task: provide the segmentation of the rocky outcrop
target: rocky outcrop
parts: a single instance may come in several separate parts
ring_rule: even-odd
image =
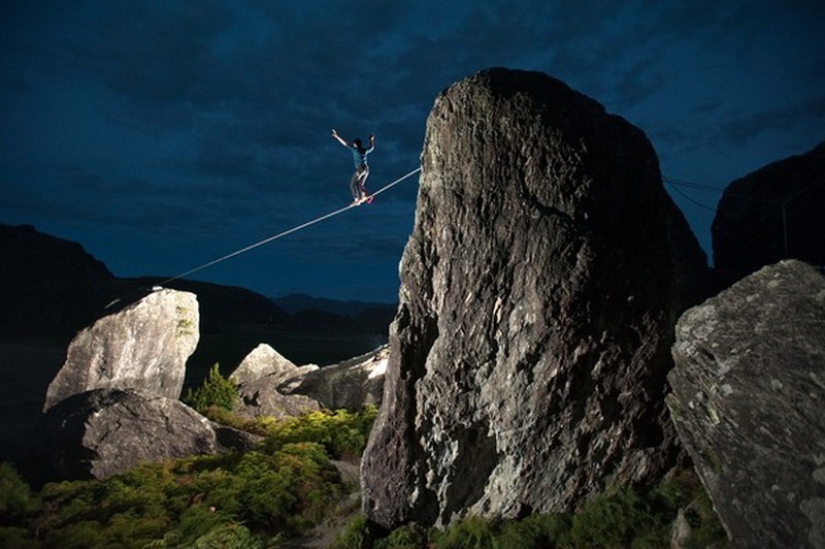
[[[68,347],[66,362],[48,387],[44,412],[67,397],[98,388],[139,389],[149,393],[174,399],[180,398],[185,376],[186,360],[193,353],[199,339],[199,320],[197,299],[194,294],[169,290],[159,290],[117,312],[102,318],[77,334]]]
[[[160,396],[176,399],[180,397],[186,370],[186,359],[195,351],[200,335],[197,297],[193,294],[171,290],[158,290],[118,312],[102,318],[76,335],[69,345],[65,363],[49,386],[43,411],[47,410],[65,398],[94,389],[139,389]]]
[[[240,415],[248,417],[264,416],[277,417],[295,416],[307,411],[325,408],[333,410],[342,409],[358,411],[368,404],[379,405],[389,352],[387,345],[365,355],[321,368],[315,365],[297,366],[266,344],[261,344],[249,354],[238,368],[230,376],[238,385],[238,397],[233,410]]]
[[[281,390],[293,395],[306,395],[317,401],[324,407],[331,410],[344,409],[351,411],[358,411],[366,405],[380,406],[383,389],[384,379],[389,358],[389,347],[385,345],[373,352],[310,372]]]
[[[204,454],[212,454],[235,450],[247,449],[257,442],[256,437],[225,427],[217,426],[179,401],[135,390],[96,389],[66,398],[50,409],[43,419],[43,428],[51,449],[51,455],[55,468],[63,477],[72,479],[105,478],[122,473],[141,462],[155,462]]]
[[[825,346],[825,277],[813,267],[798,261],[789,260],[765,267],[684,314],[678,322],[673,353],[676,366],[668,377],[674,391],[667,399],[677,430],[730,536],[736,547],[825,547]]]
[[[233,409],[237,414],[247,417],[266,416],[279,418],[298,415],[303,412],[321,409],[316,399],[301,395],[291,395],[280,389],[282,385],[301,378],[309,372],[319,370],[317,365],[297,366],[266,344],[260,344],[249,354],[229,377],[238,385],[238,395]]]
[[[0,257],[4,258],[0,276],[0,336],[71,336],[79,329],[95,320],[100,310],[108,302],[105,289],[116,280],[103,263],[87,253],[81,245],[39,232],[30,225],[13,226],[0,224]]]
[[[655,152],[642,132],[556,79],[537,73],[492,69],[460,81],[439,95],[428,118],[414,230],[401,259],[400,307],[390,331],[390,354],[382,405],[361,465],[364,511],[371,521],[388,528],[410,521],[442,524],[465,512],[508,517],[572,508],[608,485],[650,482],[671,466],[681,453],[664,402],[673,324],[693,298],[706,268],[704,256],[682,216],[663,189]]]
[[[765,266],[786,258],[799,259],[815,265],[825,265],[825,199],[825,142],[806,154],[791,157],[768,165],[730,184],[721,199],[711,228],[715,267],[723,288]]]

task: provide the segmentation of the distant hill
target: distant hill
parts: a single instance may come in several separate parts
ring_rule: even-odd
[[[289,314],[294,314],[305,311],[318,311],[346,317],[355,317],[369,309],[383,309],[390,308],[395,309],[397,304],[382,303],[355,301],[339,301],[326,298],[313,297],[305,294],[291,294],[283,297],[271,298],[274,303]]]
[[[162,278],[116,278],[101,262],[85,251],[80,244],[42,233],[29,225],[13,226],[0,224],[0,255],[3,259],[3,268],[0,272],[0,308],[4,313],[0,318],[0,337],[19,336],[70,336],[115,308],[124,306],[146,294]],[[193,292],[198,295],[203,332],[218,330],[229,324],[243,322],[281,324],[289,315],[267,298],[248,289],[193,281],[179,280],[171,283],[167,287]]]
[[[188,366],[193,383],[215,362],[220,362],[222,368],[233,368],[258,343],[266,342],[297,363],[331,364],[373,350],[386,342],[389,325],[395,313],[396,305],[338,301],[299,295],[274,300],[245,288],[186,280],[177,280],[163,285],[169,288],[193,292],[199,297],[201,341]],[[0,257],[4,258],[0,274],[0,339],[13,340],[38,337],[56,338],[67,343],[74,334],[103,316],[141,298],[164,279],[159,277],[117,278],[97,259],[85,251],[81,244],[39,232],[31,225],[12,226],[0,224]]]
[[[158,277],[116,278],[103,263],[85,251],[81,244],[39,232],[31,225],[15,226],[0,224],[0,312],[0,368],[5,380],[0,386],[0,414],[6,419],[0,431],[0,462],[22,453],[33,424],[39,416],[47,388],[65,360],[67,346],[76,333],[101,318],[142,298],[164,279]],[[396,305],[337,303],[332,300],[318,300],[305,296],[304,302],[313,304],[310,308],[298,307],[286,310],[267,297],[244,288],[187,280],[176,280],[164,286],[197,294],[200,317],[200,337],[197,348],[187,362],[185,386],[190,387],[201,384],[212,365],[219,364],[223,374],[228,376],[256,346],[265,342],[296,364],[331,365],[372,351],[387,343],[389,325],[394,315]]]

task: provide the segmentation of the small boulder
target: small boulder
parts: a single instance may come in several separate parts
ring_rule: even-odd
[[[279,353],[269,345],[261,343],[246,356],[239,366],[230,376],[240,385],[266,378],[270,378],[275,382],[280,382],[318,369],[317,365],[307,365],[299,367]]]
[[[676,367],[667,376],[673,390],[666,400],[677,430],[735,546],[740,547],[825,547],[825,356],[825,278],[817,269],[800,261],[788,260],[763,268],[681,316],[676,328],[676,341],[672,349]]]
[[[43,431],[50,448],[54,466],[57,472],[69,479],[103,479],[125,472],[141,462],[156,462],[195,455],[218,453],[249,448],[257,441],[255,437],[214,424],[178,400],[134,390],[96,389],[66,398],[51,408],[43,419]]]
[[[281,387],[281,391],[294,395],[306,395],[316,400],[324,407],[330,409],[345,409],[351,411],[358,411],[366,405],[380,406],[383,391],[384,377],[389,359],[389,346],[385,345],[373,352],[310,372],[297,381],[294,388]]]
[[[197,298],[191,293],[165,289],[150,293],[138,301],[116,312],[102,318],[76,335],[69,345],[66,361],[48,388],[44,408],[44,413],[61,401],[73,395],[100,388],[129,390],[137,389],[159,396],[178,399],[183,388],[186,361],[196,348],[199,338],[199,316]]]
[[[290,380],[300,379],[304,375],[319,368],[315,365],[297,366],[266,344],[260,344],[244,359],[236,370],[229,376],[238,386],[238,394],[233,411],[244,417],[269,416],[278,418],[298,415],[302,412],[321,409],[319,403],[310,397],[300,395],[289,395],[279,390],[280,386]]]

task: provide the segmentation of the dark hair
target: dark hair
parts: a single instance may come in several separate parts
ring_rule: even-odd
[[[361,148],[362,146],[362,142],[360,138],[357,138],[353,140],[353,144],[358,147]]]

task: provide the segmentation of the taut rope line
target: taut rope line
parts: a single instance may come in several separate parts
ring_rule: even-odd
[[[359,204],[351,204],[349,205],[274,235],[238,250],[167,279],[159,283],[160,286],[164,285],[234,257],[270,242],[298,231],[342,213],[358,205]],[[371,194],[375,196],[387,190],[410,177],[421,170],[420,166]]]

